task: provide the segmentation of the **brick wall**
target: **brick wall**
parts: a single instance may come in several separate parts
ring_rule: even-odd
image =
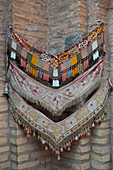
[[[0,1],[0,35],[0,82],[0,169],[22,169],[55,170],[63,170],[70,169],[82,170],[89,169],[93,170],[97,169],[105,169],[105,170],[113,168],[112,154],[113,150],[112,148],[113,144],[113,129],[112,106],[113,96],[111,95],[108,106],[107,110],[108,114],[102,124],[97,126],[92,132],[90,137],[85,137],[81,139],[78,143],[72,146],[71,151],[67,152],[64,152],[61,161],[57,161],[56,156],[49,151],[45,151],[44,147],[37,141],[36,137],[27,138],[22,129],[15,124],[12,118],[8,113],[8,106],[7,99],[2,94],[4,86],[5,78],[5,54],[6,32],[8,24],[12,24],[15,29],[26,38],[30,41],[38,46],[43,49],[47,49],[51,54],[56,54],[71,46],[72,45],[87,33],[94,28],[101,22],[105,22],[107,30],[105,38],[106,42],[107,52],[105,59],[104,74],[104,78],[110,76],[111,80],[113,79],[112,58],[113,51],[112,42],[113,33],[112,26],[113,22],[112,22],[113,8],[112,10],[113,5],[110,1],[106,0],[96,1],[98,0],[90,0],[86,1],[82,0],[77,1],[73,0],[68,1],[68,0],[63,1],[61,0],[31,0],[33,1],[25,0],[14,0],[10,1]]]
[[[112,21],[113,13],[113,3],[112,0],[109,6],[108,17],[108,41],[109,39],[108,44],[108,49],[109,65],[109,71],[110,69],[109,74],[109,76],[113,84],[113,68],[112,70],[113,62],[113,40],[112,42],[113,38],[113,28],[112,30],[113,26],[113,19]],[[113,113],[112,115],[113,111],[113,93],[112,93],[109,100],[110,105],[109,109],[110,108],[111,117],[110,126],[111,124],[110,128],[111,132],[110,136],[111,148],[111,156],[112,154],[111,161],[111,167],[113,170]]]
[[[111,113],[109,107],[110,109],[110,103],[109,101],[107,111],[108,115],[106,119],[102,124],[101,129],[99,128],[101,127],[96,127],[93,132],[94,133],[93,137],[93,141],[91,141],[92,146],[91,153],[91,167],[95,169],[110,169],[111,166],[110,159],[111,150],[110,145],[111,142],[109,137],[110,135],[110,114]],[[105,39],[106,48],[107,50],[108,44],[108,37],[109,33],[107,27],[108,29],[108,10],[110,5],[110,1],[102,0],[104,1],[97,1],[93,0],[95,1],[89,1],[88,6],[89,11],[88,16],[88,30],[90,30],[100,23],[100,22],[104,22],[106,26],[106,30]],[[109,65],[109,57],[108,50],[104,60],[104,72],[103,74],[105,79],[110,76],[109,75],[110,68]],[[94,16],[94,12],[95,10],[95,14]],[[101,141],[99,139],[100,137]],[[98,166],[95,165],[98,164]]]
[[[87,22],[86,24],[87,16],[87,1],[79,0],[69,0],[71,1],[65,0],[66,1],[58,0],[49,0],[48,3],[48,51],[53,54],[57,54],[63,51],[64,49],[68,48],[74,44],[80,39],[83,34],[87,32]]]
[[[5,60],[6,36],[6,32],[8,23],[10,23],[11,25],[12,19],[12,15],[11,10],[12,4],[11,6],[11,1],[4,1],[0,0],[0,169],[10,169],[11,165],[11,158],[10,149],[11,151],[10,142],[10,132],[9,121],[9,117],[10,117],[8,113],[8,105],[7,98],[2,94],[3,92],[5,81],[6,78],[5,77],[6,72],[5,71]]]
[[[46,49],[47,45],[47,34],[48,26],[47,28],[48,22],[48,16],[47,5],[47,1],[45,0],[31,0],[33,1],[25,0],[13,0],[13,26],[16,31],[20,33],[27,39],[32,43],[38,46],[38,47],[42,49]]]

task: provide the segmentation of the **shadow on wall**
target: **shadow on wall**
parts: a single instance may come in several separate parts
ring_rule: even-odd
[[[71,36],[70,34],[67,38],[66,36],[65,45],[65,50],[69,48],[79,41],[81,38],[81,37],[77,35],[80,35],[80,32],[79,31],[75,31],[71,33]]]

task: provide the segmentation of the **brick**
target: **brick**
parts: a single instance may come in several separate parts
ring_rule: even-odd
[[[103,129],[104,128],[109,128],[110,124],[109,126],[109,121],[105,122],[102,122],[99,126],[99,128]]]
[[[11,151],[15,153],[16,155],[17,151],[17,146],[11,146]]]
[[[105,163],[105,162],[109,162],[110,160],[110,154],[102,155],[101,156],[93,153],[91,155],[92,160],[94,160]]]
[[[80,139],[79,142],[81,145],[84,145],[90,142],[90,137],[84,137]]]
[[[1,139],[0,137],[0,145],[5,145],[7,142],[7,138],[6,137],[2,137]]]
[[[47,3],[42,1],[37,1],[37,7],[40,8],[44,9],[47,8]]]
[[[3,154],[1,155],[0,156],[0,163],[8,160],[8,154]]]
[[[23,130],[21,129],[17,129],[17,136],[23,135]]]
[[[32,168],[34,166],[39,165],[39,161],[37,160],[38,161],[34,161],[20,164],[19,162],[18,167],[19,170],[21,170],[19,169]]]
[[[37,33],[38,37],[46,37],[48,35],[44,32],[38,31],[38,32],[29,32],[28,30],[27,35],[34,36],[35,38],[36,34]]]
[[[5,169],[8,168],[6,169],[10,168],[10,164],[12,164],[10,162],[6,162],[4,163],[0,163],[0,169]]]
[[[25,18],[25,13],[24,13],[20,10],[15,10],[15,14],[14,12],[15,15],[20,17]]]
[[[33,1],[26,0],[26,3],[32,6],[36,6],[37,5],[37,1],[35,0],[31,0]]]
[[[37,11],[36,7],[31,7],[33,6],[29,5],[23,3],[20,9],[26,12],[27,11],[29,11],[31,13],[35,13],[36,15]]]
[[[105,138],[101,139],[94,137],[92,137],[91,142],[91,143],[98,144],[108,144],[109,142],[109,138]]]
[[[3,136],[1,137],[8,135],[9,135],[9,129],[2,129],[4,130],[0,130],[0,136]]]
[[[3,113],[5,114],[0,113],[0,120],[8,119],[8,113]]]
[[[16,163],[17,159],[17,156],[15,154],[11,153],[11,160],[15,161]]]
[[[40,164],[43,165],[47,162],[44,161],[46,160],[44,159],[40,161]]]
[[[92,167],[96,169],[97,170],[104,170],[111,169],[111,163],[107,162],[109,163],[104,164],[97,162],[99,161],[94,161],[94,159],[91,163]]]
[[[73,152],[83,153],[91,151],[90,150],[90,145],[88,144],[89,145],[81,146],[77,146],[75,145],[72,150],[73,150]]]
[[[0,82],[0,89],[4,89],[4,87],[5,83],[4,82]]]
[[[97,153],[105,154],[106,153],[110,153],[110,146],[105,146],[95,145],[97,146],[93,145],[92,148],[93,151]]]
[[[21,1],[13,1],[13,8],[18,7],[16,8],[21,8]]]
[[[38,26],[39,30],[46,31],[48,30],[48,27],[45,25],[38,24]]]
[[[16,139],[14,138],[10,138],[10,143],[12,144],[16,144]]]
[[[80,155],[80,154],[68,152],[69,153],[64,152],[66,153],[63,153],[63,156],[67,158],[78,160],[82,160],[80,161],[84,160],[88,160],[89,158],[89,153],[87,154]]]
[[[14,23],[17,23],[18,20],[18,24],[25,26],[24,25],[24,24],[29,25],[29,20],[26,19],[22,17],[14,15],[13,17],[14,21]]]
[[[6,103],[8,102],[6,97],[5,96],[1,97],[0,95],[0,103],[3,103],[1,102]]]
[[[21,137],[17,139],[17,145],[19,145],[27,143],[27,137]]]
[[[5,147],[0,147],[0,153],[6,152],[9,151],[9,146],[3,146]]]
[[[17,170],[18,168],[18,167],[17,163],[12,163],[11,167],[13,168],[11,169]]]
[[[38,170],[50,170],[50,166],[41,166],[43,167],[38,167]]]
[[[47,157],[46,160],[46,164],[49,163],[51,163],[51,155]]]
[[[60,168],[53,165],[51,165],[50,168],[50,170],[62,170]]]
[[[29,20],[43,24],[47,24],[48,20],[39,16],[35,15],[26,14],[26,18],[29,18]]]
[[[32,151],[36,149],[36,146],[31,144],[32,145],[29,144],[25,144],[27,145],[19,146],[18,147],[18,153],[20,153],[28,151]]]
[[[59,161],[57,160],[55,155],[52,155],[52,161],[54,165],[58,165],[60,167],[65,167],[63,168],[67,167],[65,168],[71,168],[72,163],[70,162],[72,161],[66,161],[66,158],[62,157],[61,160],[62,161]]]
[[[45,18],[48,18],[48,12],[44,10],[40,10],[39,8],[38,13],[38,15]]]
[[[15,136],[16,136],[17,132],[17,130],[11,130],[11,134]]]
[[[40,151],[32,153],[31,154],[31,158],[38,158],[50,155],[50,151],[49,150],[47,151]]]
[[[39,46],[37,43],[37,37],[30,37],[27,35],[25,36],[27,40],[28,40],[32,43]]]
[[[1,103],[3,102],[7,103],[7,101],[6,97],[0,97],[0,112],[3,112],[8,110],[8,104]],[[2,98],[3,98],[3,99],[2,100]]]
[[[72,168],[76,170],[85,170],[90,169],[90,162],[87,162],[82,164],[72,163]]]
[[[21,154],[23,155],[19,155],[18,158],[18,162],[22,162],[30,160],[29,159],[29,154]]]
[[[0,128],[4,128],[8,127],[8,122],[4,121],[0,121]]]
[[[9,124],[11,128],[15,128],[16,126],[16,124],[11,115],[10,114],[11,117],[9,118],[13,119],[9,121]]]

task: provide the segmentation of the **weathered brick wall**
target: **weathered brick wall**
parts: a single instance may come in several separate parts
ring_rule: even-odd
[[[27,39],[32,43],[38,46],[38,47],[42,49],[46,49],[47,45],[47,34],[48,26],[47,28],[48,22],[48,16],[47,5],[47,1],[45,0],[31,0],[33,1],[25,0],[13,0],[13,26],[16,31],[20,33]]]
[[[9,117],[8,110],[8,105],[7,98],[2,94],[3,92],[5,81],[6,78],[5,77],[6,72],[5,69],[5,60],[6,36],[6,32],[8,24],[9,22],[11,25],[12,19],[12,15],[11,11],[12,3],[11,1],[4,1],[0,0],[0,169],[10,169],[11,165],[11,155],[10,137]]]
[[[111,153],[110,142],[111,142],[109,137],[110,135],[110,111],[109,107],[110,105],[108,103],[108,107],[107,112],[108,114],[106,118],[103,122],[99,128],[99,126],[94,129],[93,131],[93,135],[91,139],[91,150],[90,154],[91,158],[91,168],[94,169],[110,169],[111,165],[110,155]],[[111,1],[102,0],[104,1],[100,1],[92,0],[94,1],[89,0],[88,3],[88,31],[90,31],[100,23],[104,22],[106,27],[105,40],[106,48],[107,50],[108,42],[108,32],[107,28],[108,22],[108,17],[107,13],[109,8],[110,2]],[[103,78],[106,79],[109,75],[109,60],[108,51],[104,59],[104,67]],[[98,163],[98,167],[97,165]]]
[[[11,1],[0,1],[0,24],[1,22],[0,31],[0,92],[0,169],[26,169],[51,170],[70,169],[82,170],[89,169],[93,170],[97,169],[105,169],[105,170],[113,168],[112,154],[113,150],[113,129],[112,106],[113,96],[111,95],[109,102],[108,116],[104,120],[101,125],[97,126],[92,132],[90,137],[85,137],[81,139],[78,143],[72,146],[71,151],[67,152],[64,152],[61,161],[57,161],[56,156],[49,151],[45,151],[44,147],[37,141],[36,137],[27,138],[23,131],[19,126],[15,124],[11,116],[8,115],[8,106],[7,99],[2,94],[4,86],[5,76],[5,54],[6,32],[8,24],[12,24],[14,28],[26,38],[30,41],[38,46],[43,49],[47,49],[51,54],[56,54],[71,46],[72,45],[87,33],[97,26],[99,23],[104,21],[106,25],[106,30],[107,30],[105,38],[107,50],[107,54],[105,58],[104,75],[105,79],[108,75],[113,81],[112,56],[113,52],[112,41],[113,34],[112,27],[113,5],[110,1],[106,0],[90,0],[86,1],[82,0],[77,1],[73,0],[68,1],[68,0],[63,1],[61,0],[31,0],[33,1],[25,0],[13,0]]]
[[[109,6],[108,17],[108,49],[109,65],[109,71],[110,69],[109,73],[109,76],[113,84],[113,3],[112,0]],[[110,107],[110,112],[111,116],[110,119],[111,117],[110,126],[111,124],[110,128],[111,132],[110,136],[111,148],[111,156],[112,154],[111,159],[111,169],[113,169],[113,113],[112,115],[113,111],[113,93],[112,93],[109,100],[110,105],[109,109]]]
[[[71,1],[65,0],[66,1],[58,0],[49,0],[48,3],[48,51],[53,54],[57,54],[61,52],[65,49],[68,48],[77,42],[81,38],[82,34],[86,33],[87,31],[87,21],[86,23],[87,17],[87,1],[79,0],[69,0]]]
[[[35,0],[31,1],[27,0],[13,0],[13,4],[12,2],[13,8],[13,28],[27,39],[33,44],[37,45],[38,47],[42,49],[46,49],[47,47],[47,34],[48,26],[47,28],[48,22],[48,21],[47,0]],[[11,124],[12,131],[11,136],[11,140],[12,146],[11,151],[13,156],[12,167],[14,169],[34,169],[43,170],[48,168],[49,170],[51,160],[51,156],[50,151],[45,152],[45,147],[42,146],[41,143],[37,143],[37,138],[35,137],[27,138],[26,134],[24,134],[23,129],[22,129],[14,123]]]

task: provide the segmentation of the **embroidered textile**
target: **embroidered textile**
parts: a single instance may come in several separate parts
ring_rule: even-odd
[[[9,66],[8,75],[10,84],[12,85],[15,90],[19,92],[22,96],[33,101],[33,102],[37,103],[41,105],[51,112],[52,112],[55,114],[59,115],[68,107],[73,105],[83,97],[83,95],[87,96],[89,94],[95,89],[98,87],[99,83],[100,83],[103,63],[103,60],[101,60],[94,66],[83,74],[78,78],[73,81],[67,85],[58,89],[53,89],[49,87],[45,86],[38,82],[34,80],[27,75],[17,67],[10,61],[9,62]],[[42,75],[39,75],[40,79]],[[56,103],[57,100],[57,105]]]
[[[98,39],[99,37],[98,46],[102,39],[102,37],[100,38],[99,36],[104,32],[105,28],[104,24],[99,24],[101,25],[88,34],[89,35],[85,37],[77,43],[68,49],[66,50],[62,53],[56,56],[60,57],[59,58],[59,60],[63,62],[64,61],[67,59],[71,58],[72,56],[76,54],[77,55],[79,56],[77,57],[79,61],[81,58],[81,53],[78,53],[81,51],[85,49],[86,47],[89,52],[90,55],[91,51],[90,49],[89,51],[89,47],[92,48],[92,46],[90,44],[92,43],[93,46],[93,41],[98,41],[95,39]]]
[[[88,69],[98,61],[98,58],[101,58],[103,54],[99,51],[102,51],[103,47],[103,36],[104,28],[105,30],[104,24],[100,24],[100,26],[98,27],[81,40],[73,46],[67,50],[63,52],[63,54],[55,56],[52,55],[46,52],[39,49],[38,47],[34,46],[28,41],[22,37],[16,32],[14,31],[8,34],[7,42],[8,46],[8,54],[9,58],[16,60],[17,64],[27,70],[25,71],[32,74],[30,75],[34,77],[38,80],[40,79],[48,82],[46,83],[52,86],[50,87],[56,87],[62,85],[62,83],[73,76],[74,77],[84,72]],[[54,77],[54,68],[58,69],[58,75]],[[45,78],[46,73],[48,75],[49,73],[49,80]],[[48,72],[48,67],[50,68],[51,72],[52,73]]]
[[[111,84],[109,79],[100,86],[102,76],[103,64],[103,58],[105,54],[105,49],[103,33],[105,28],[103,23],[91,32],[85,37],[77,43],[62,53],[56,56],[51,55],[46,52],[41,50],[37,47],[33,45],[14,31],[8,35],[7,40],[7,53],[8,57],[7,78],[7,85],[5,88],[4,94],[7,94],[10,104],[10,111],[12,114],[14,119],[20,126],[24,128],[24,131],[28,136],[32,134],[37,135],[39,140],[46,145],[45,149],[50,148],[54,153],[58,155],[58,159],[59,161],[62,151],[67,149],[70,150],[70,145],[75,142],[81,137],[86,135],[90,132],[90,128],[94,128],[96,123],[100,123],[103,119],[105,114],[104,109],[107,99],[108,95],[113,88],[112,84]],[[50,119],[44,114],[53,114],[49,117],[55,116],[58,118],[63,115],[64,111],[74,105],[80,105],[80,109],[71,111],[67,117],[61,119],[63,120],[56,123]],[[50,87],[58,87],[65,83],[67,79],[68,84],[58,89],[52,88]],[[81,102],[82,98],[88,101],[83,105]],[[70,77],[73,81],[69,82]],[[40,105],[40,111],[37,109]],[[9,88],[7,87],[9,82]],[[8,92],[8,88],[9,90],[9,95]]]
[[[39,111],[35,109],[31,106],[27,104],[19,94],[17,94],[10,86],[10,92],[9,90],[11,104],[12,108],[11,111],[15,113],[16,117],[22,119],[22,121],[26,122],[26,125],[33,130],[38,131],[39,134],[47,141],[52,144],[55,148],[59,149],[74,136],[78,135],[80,132],[84,133],[84,129],[86,129],[91,126],[92,122],[92,118],[98,119],[103,113],[103,109],[105,105],[107,98],[107,94],[110,88],[109,81],[107,81],[103,83],[103,84],[100,88],[91,98],[84,106],[67,118],[62,121],[56,123],[51,120],[44,115]]]

